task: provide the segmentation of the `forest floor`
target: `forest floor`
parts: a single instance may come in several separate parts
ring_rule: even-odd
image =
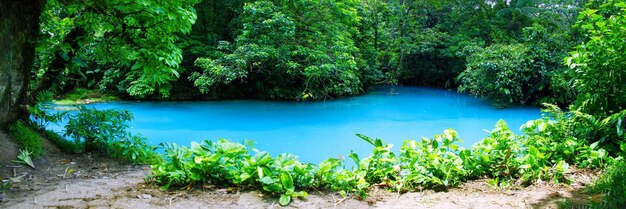
[[[254,191],[240,191],[235,188],[226,189],[209,186],[187,190],[179,188],[164,190],[144,179],[150,172],[150,168],[144,165],[131,165],[98,155],[70,155],[62,153],[50,146],[46,146],[46,154],[35,162],[35,169],[1,161],[0,180],[11,182],[10,187],[0,190],[0,208],[137,208],[277,208],[281,208],[276,197]],[[336,193],[324,191],[313,191],[307,199],[297,199],[286,208],[447,208],[556,208],[559,202],[568,199],[575,202],[587,200],[591,198],[581,192],[585,185],[591,183],[596,176],[596,172],[581,170],[568,175],[573,181],[569,184],[555,184],[548,182],[539,182],[527,187],[516,187],[508,189],[491,188],[485,179],[464,183],[460,187],[441,192],[428,190],[401,194],[390,192],[384,188],[373,188],[364,201],[352,196],[343,197]],[[6,136],[0,132],[0,142],[6,141]],[[2,153],[11,148],[2,147]]]

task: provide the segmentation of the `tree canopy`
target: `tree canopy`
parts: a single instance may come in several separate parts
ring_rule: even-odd
[[[622,98],[600,94],[621,95],[621,61],[611,51],[618,52],[623,44],[618,41],[619,30],[621,10],[608,8],[620,8],[622,1],[532,1],[522,0],[518,1],[346,0],[307,0],[285,1],[248,0],[220,1],[216,0],[136,1],[123,0],[101,1],[48,0],[39,2],[42,6],[35,53],[35,64],[30,73],[30,91],[35,92],[48,89],[62,94],[78,87],[98,89],[103,92],[127,98],[168,99],[196,99],[251,98],[289,100],[303,100],[335,98],[363,93],[371,86],[381,84],[412,85],[451,88],[491,100],[496,106],[503,107],[516,104],[536,104],[548,102],[566,106],[578,98],[577,105],[590,112],[614,112],[620,109]],[[591,79],[604,75],[608,77],[597,82]],[[570,55],[567,65],[562,61]]]

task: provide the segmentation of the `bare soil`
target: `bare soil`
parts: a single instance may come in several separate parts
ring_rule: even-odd
[[[175,208],[281,208],[276,197],[254,191],[239,191],[235,188],[218,188],[211,186],[204,186],[200,188],[175,188],[166,191],[143,179],[151,173],[149,167],[142,165],[131,165],[98,155],[67,155],[47,146],[47,153],[36,162],[36,170],[26,166],[19,167],[15,164],[1,164],[0,173],[5,181],[11,182],[10,188],[5,188],[0,194],[0,208],[25,208],[29,209],[42,208]],[[373,187],[366,200],[361,200],[354,196],[343,197],[334,192],[318,191],[311,192],[309,198],[296,200],[285,208],[348,208],[352,209],[367,208],[543,208],[557,208],[558,202],[563,200],[584,201],[593,197],[588,197],[579,191],[596,177],[596,172],[580,170],[568,175],[573,181],[569,184],[554,184],[550,182],[538,182],[527,187],[517,187],[508,189],[491,188],[485,179],[469,182],[448,191],[438,192],[428,190],[401,194],[390,192],[384,188]],[[7,147],[2,146],[0,154],[6,152]]]

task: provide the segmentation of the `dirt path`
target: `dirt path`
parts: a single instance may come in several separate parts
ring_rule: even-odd
[[[43,208],[180,208],[188,209],[199,208],[280,208],[276,198],[253,191],[235,191],[210,187],[187,190],[176,189],[165,191],[151,184],[147,184],[144,179],[150,172],[148,167],[129,165],[96,155],[67,155],[50,148],[47,154],[36,162],[37,170],[26,167],[9,168],[3,165],[1,174],[5,180],[11,180],[11,188],[0,193],[0,208],[24,208],[28,209]],[[425,191],[400,194],[389,192],[383,188],[373,188],[366,200],[359,200],[353,196],[343,197],[335,193],[327,192],[312,192],[308,198],[295,200],[286,208],[347,208],[351,209],[368,208],[495,208],[499,209],[510,208],[556,208],[558,202],[566,198],[581,199],[580,190],[593,179],[594,175],[588,172],[569,175],[574,181],[569,185],[560,184],[556,186],[550,183],[542,182],[520,189],[501,190],[490,187],[485,180],[469,182],[446,192]]]
[[[38,177],[32,177],[26,182],[6,193],[7,202],[0,203],[0,208],[168,208],[281,208],[277,203],[277,199],[252,191],[243,192],[212,188],[164,191],[155,186],[146,184],[143,179],[150,172],[147,167],[125,166],[108,168],[105,164],[90,168],[91,172],[77,171],[87,175],[83,177],[76,177],[72,173],[70,178],[54,177],[60,179],[44,182]],[[348,208],[352,209],[363,208],[500,208],[556,208],[556,203],[566,197],[572,198],[576,196],[576,191],[582,186],[581,182],[588,177],[579,177],[579,181],[571,186],[562,185],[554,188],[545,183],[536,185],[518,190],[504,190],[500,191],[489,187],[486,181],[478,181],[470,182],[447,192],[436,192],[430,191],[407,193],[401,195],[389,192],[383,189],[374,189],[366,200],[358,200],[352,197],[345,198],[333,193],[314,192],[305,200],[296,200],[287,208]]]

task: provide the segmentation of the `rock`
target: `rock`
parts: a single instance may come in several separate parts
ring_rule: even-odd
[[[141,194],[136,196],[138,197],[136,198],[143,199],[149,199],[153,197],[149,194]]]

